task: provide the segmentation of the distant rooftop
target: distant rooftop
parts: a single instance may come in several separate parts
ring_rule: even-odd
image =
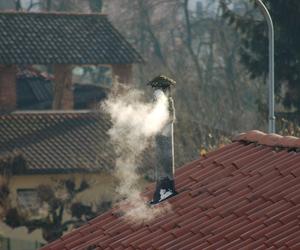
[[[0,12],[0,64],[129,64],[142,62],[142,58],[137,52],[108,20],[105,15],[97,14],[52,13],[44,13],[4,12]]]
[[[0,162],[8,157],[12,158],[16,155],[24,160],[26,165],[26,173],[41,173],[74,172],[91,172],[110,169],[114,167],[115,154],[112,146],[109,142],[109,136],[107,132],[111,125],[109,117],[103,113],[87,111],[64,111],[32,112],[28,111],[26,112],[18,112],[5,115],[0,115]]]
[[[0,114],[0,166],[7,166],[13,168],[16,174],[37,174],[58,173],[81,172],[88,172],[111,171],[115,166],[116,153],[112,144],[111,144],[108,132],[112,125],[109,115],[101,111],[82,110],[78,111],[73,110],[67,111],[47,110],[49,111],[18,111],[8,114]],[[155,159],[152,154],[153,150],[147,150],[138,158],[138,163],[141,168],[148,169],[152,169]]]

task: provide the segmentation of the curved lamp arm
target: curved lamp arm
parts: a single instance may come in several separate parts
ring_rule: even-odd
[[[275,116],[274,112],[275,108],[274,93],[274,29],[272,19],[268,10],[264,4],[261,0],[255,0],[258,5],[258,6],[266,20],[268,25],[268,29],[269,49],[269,77],[268,81],[269,81],[268,85],[269,91],[268,98],[269,96],[268,104],[269,102],[269,109],[268,122],[269,120],[268,131],[270,133],[275,133]]]

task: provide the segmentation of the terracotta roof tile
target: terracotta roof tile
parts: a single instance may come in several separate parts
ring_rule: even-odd
[[[296,231],[293,235],[293,238],[289,239],[286,239],[285,244],[288,248],[290,248],[295,247],[295,250],[297,246],[300,247],[300,238],[298,234],[295,233],[297,233]]]
[[[184,250],[195,250],[199,249],[197,250],[203,249],[209,246],[210,244],[206,241],[202,240],[204,239],[198,236],[198,240],[194,241],[191,242],[182,248]]]
[[[262,145],[273,146],[277,146],[287,148],[300,148],[300,138],[289,136],[282,136],[275,134],[266,134],[262,132],[255,130],[244,133],[243,133],[237,136],[233,141],[240,141],[255,142]]]
[[[73,243],[77,247],[72,249],[85,249],[93,244],[101,249],[124,249],[128,248],[137,249],[254,249],[299,249],[300,243],[300,188],[299,163],[298,138],[283,137],[275,135],[267,135],[261,132],[251,131],[236,138],[234,143],[207,154],[204,158],[197,160],[178,169],[175,179],[178,194],[168,200],[172,207],[172,211],[146,224],[135,225],[126,221],[121,217],[114,216],[111,212],[102,215],[91,221],[82,229],[78,229],[70,234],[81,236],[80,241]],[[68,243],[70,239],[64,236],[56,242],[61,246]],[[147,189],[147,196],[153,192],[154,185]],[[42,249],[47,250],[51,249],[51,244]],[[103,230],[94,230],[95,225]]]

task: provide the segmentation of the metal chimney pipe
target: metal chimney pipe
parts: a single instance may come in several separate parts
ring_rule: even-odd
[[[168,122],[162,130],[160,134],[157,135],[155,139],[156,145],[156,157],[157,161],[156,166],[156,188],[151,204],[156,204],[172,196],[176,195],[174,179],[174,173],[175,169],[174,164],[174,146],[173,129],[173,125],[175,118],[175,111],[173,99],[171,95],[171,87],[175,85],[175,81],[171,79],[164,76],[160,75],[148,83],[154,90],[154,99],[157,99],[159,95],[164,95],[168,98],[169,120]]]

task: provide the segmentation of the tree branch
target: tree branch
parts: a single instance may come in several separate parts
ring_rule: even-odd
[[[41,3],[39,2],[33,3],[33,1],[31,0],[30,4],[27,9],[27,11],[30,11],[33,7],[41,5]]]
[[[193,50],[192,45],[192,32],[190,19],[188,7],[189,0],[184,0],[184,13],[186,24],[187,37],[186,38],[186,43],[188,51],[191,56],[192,60],[194,63],[198,77],[198,78],[202,84],[203,81],[202,76],[202,70],[197,56]]]

